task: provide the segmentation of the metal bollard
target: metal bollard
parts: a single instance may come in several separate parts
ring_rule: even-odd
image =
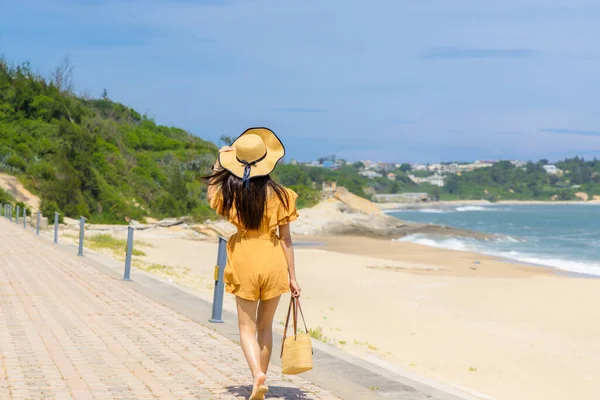
[[[124,274],[123,281],[131,281],[130,276],[131,265],[131,261],[133,249],[133,244],[134,228],[130,226],[128,228],[127,244],[126,255]]]
[[[38,209],[37,213],[36,224],[36,235],[39,236],[40,229],[41,215],[40,211]]]
[[[26,228],[27,212],[26,208],[23,208],[23,226],[25,230]]]
[[[224,291],[224,271],[227,260],[227,241],[224,237],[219,237],[219,242],[217,262],[215,269],[215,285],[212,312],[212,316],[209,322],[214,323],[225,323],[222,319],[222,315]]]
[[[79,241],[78,256],[83,256],[83,249],[84,235],[84,231],[86,218],[82,216],[80,218],[80,228]]]
[[[58,229],[59,215],[61,215],[57,212],[55,212],[54,225],[54,243],[57,244],[58,242]]]
[[[19,218],[20,210],[20,206],[17,205],[16,208],[16,224],[19,224]]]
[[[9,210],[10,214],[9,221],[12,223],[13,210],[12,205],[9,205]]]

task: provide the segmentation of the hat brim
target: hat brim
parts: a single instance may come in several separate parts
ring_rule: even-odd
[[[243,178],[245,165],[238,161],[236,150],[236,142],[245,135],[250,134],[254,134],[260,136],[265,144],[266,150],[266,157],[251,167],[250,174],[250,178],[269,175],[275,168],[277,164],[285,155],[285,149],[281,141],[274,132],[267,128],[259,128],[249,128],[238,137],[232,144],[233,150],[225,152],[220,152],[218,157],[220,165],[228,171],[239,178]]]

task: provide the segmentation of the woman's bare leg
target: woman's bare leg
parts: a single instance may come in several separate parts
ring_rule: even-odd
[[[257,327],[258,343],[260,351],[260,361],[261,371],[266,375],[271,356],[273,344],[273,335],[272,328],[274,316],[278,306],[280,298],[280,296],[276,297],[265,301],[260,301],[258,308],[258,313],[256,327]]]
[[[260,358],[260,350],[256,335],[257,333],[256,319],[258,303],[257,301],[252,301],[236,297],[238,316],[238,321],[240,333],[240,341],[242,349],[254,379],[254,385],[253,394],[258,386],[263,385],[266,379],[266,375],[261,369]]]

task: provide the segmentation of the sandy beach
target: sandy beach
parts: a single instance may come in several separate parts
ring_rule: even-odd
[[[481,255],[427,247],[412,243],[350,237],[311,237],[297,236],[295,240],[321,243],[319,247],[297,247],[296,252],[298,276],[302,289],[307,323],[323,341],[376,362],[411,370],[486,398],[514,400],[519,399],[600,399],[600,308],[588,306],[600,303],[600,280],[565,276],[549,269],[511,263]],[[136,240],[146,245],[136,247],[147,255],[135,257],[135,265],[192,290],[211,302],[214,284],[213,274],[217,250],[216,240],[199,240],[180,226],[136,231]],[[276,316],[277,329],[281,329],[285,311],[283,305]],[[233,296],[227,294],[224,305],[225,309],[235,310]],[[124,230],[116,236],[124,237]]]

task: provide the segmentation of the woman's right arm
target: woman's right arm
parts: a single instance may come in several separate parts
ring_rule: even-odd
[[[208,184],[207,193],[207,201],[210,203],[215,194],[217,190],[217,185],[213,185],[213,180],[211,179]],[[222,169],[222,168],[219,162],[218,156],[213,165],[213,171],[216,172]],[[232,147],[228,146],[223,146],[219,151],[219,153],[222,152],[232,151],[233,149]]]
[[[300,297],[301,289],[296,280],[295,261],[294,255],[292,237],[291,239],[290,224],[284,225],[279,225],[279,234],[280,240],[287,262],[290,281],[290,289],[294,297]]]
[[[207,190],[207,200],[210,205],[212,199],[214,196],[217,190],[217,185],[212,184],[212,181],[209,181],[208,187]]]

